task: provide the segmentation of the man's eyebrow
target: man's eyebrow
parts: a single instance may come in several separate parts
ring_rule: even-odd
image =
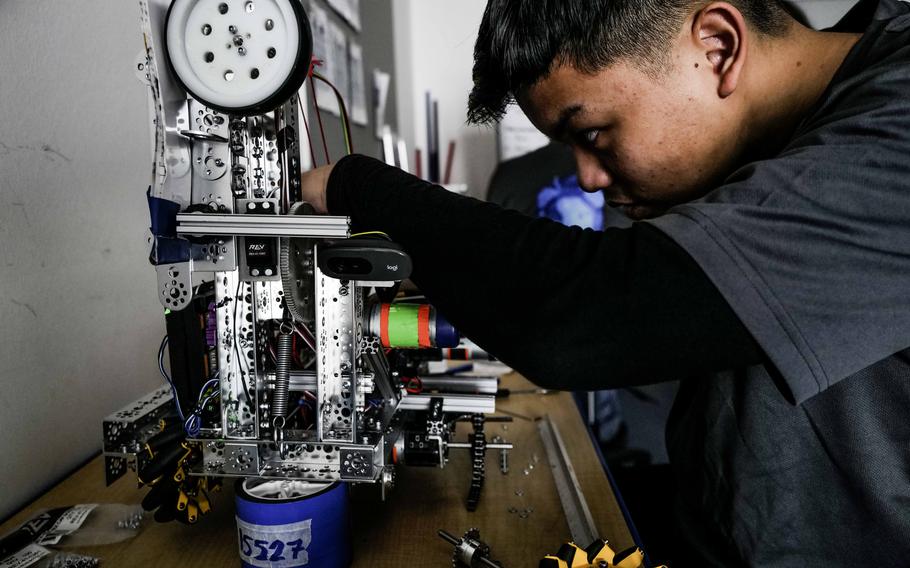
[[[577,104],[564,108],[561,112],[557,121],[553,129],[552,139],[561,140],[564,136],[570,121],[575,115],[582,111],[584,107],[580,104]]]

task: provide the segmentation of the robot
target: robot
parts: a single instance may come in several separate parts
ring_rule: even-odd
[[[148,87],[153,156],[149,195],[151,262],[157,275],[159,299],[165,310],[167,334],[159,349],[159,369],[168,384],[109,416],[102,425],[108,485],[132,469],[150,489],[145,502],[159,520],[195,521],[210,508],[208,493],[225,478],[287,479],[325,484],[337,481],[379,485],[383,495],[392,488],[398,464],[444,467],[451,448],[471,450],[473,467],[466,507],[476,508],[483,482],[485,451],[512,446],[487,443],[483,431],[484,415],[495,411],[496,377],[449,379],[417,376],[427,350],[458,347],[460,335],[431,305],[396,302],[397,287],[410,273],[411,259],[383,234],[352,235],[348,217],[317,216],[300,198],[302,105],[297,92],[312,75],[312,37],[307,16],[299,0],[141,0],[140,19],[145,47],[136,62],[137,75]],[[475,429],[468,442],[454,442],[454,423],[469,420]]]

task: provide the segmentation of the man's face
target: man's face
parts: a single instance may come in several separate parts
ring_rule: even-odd
[[[558,66],[550,75],[519,95],[518,102],[536,127],[553,139],[569,144],[574,150],[581,187],[589,191],[604,190],[608,202],[635,220],[660,215],[672,206],[698,198],[709,192],[736,164],[745,133],[740,128],[736,102],[718,97],[716,81],[711,73],[678,57],[675,64],[657,79],[622,60],[595,74],[584,74],[567,65]]]

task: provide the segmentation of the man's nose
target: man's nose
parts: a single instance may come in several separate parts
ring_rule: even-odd
[[[596,192],[602,189],[605,189],[611,185],[613,180],[611,175],[596,156],[587,150],[575,147],[574,151],[580,187],[586,191],[591,192]]]

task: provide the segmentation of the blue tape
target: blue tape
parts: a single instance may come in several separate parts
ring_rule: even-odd
[[[150,260],[153,265],[158,265],[172,263],[185,262],[189,260],[191,255],[191,244],[187,241],[183,239],[164,237],[154,237],[153,245]]]
[[[243,490],[241,481],[237,483],[236,502],[239,551],[243,568],[296,568],[300,567],[345,568],[350,565],[351,559],[349,503],[347,485],[337,482],[314,494],[290,500],[262,500],[251,496]]]
[[[453,325],[436,310],[435,319],[435,341],[436,347],[443,348],[453,348],[458,346],[460,341],[460,335]]]
[[[177,226],[176,217],[180,210],[180,205],[172,201],[151,196],[151,186],[147,191],[147,197],[150,219],[150,230],[153,238],[152,249],[149,260],[154,265],[189,261],[191,254],[191,244],[186,240],[177,238]]]
[[[176,227],[177,229],[176,217],[180,210],[180,206],[178,203],[168,200],[151,196],[151,186],[147,192],[147,196],[151,226],[151,234],[157,237],[177,237]]]

